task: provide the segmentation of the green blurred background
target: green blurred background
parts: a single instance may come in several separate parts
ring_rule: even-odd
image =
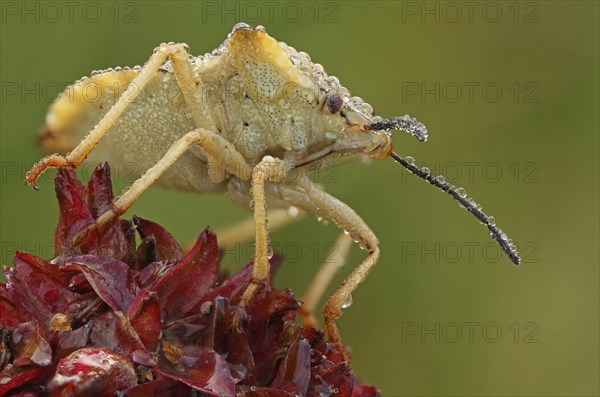
[[[472,194],[521,247],[524,263],[518,268],[501,256],[481,225],[451,200],[405,172],[391,160],[347,164],[321,175],[318,181],[361,214],[381,240],[382,259],[366,283],[354,294],[354,304],[339,321],[345,343],[353,347],[353,368],[359,377],[382,388],[383,396],[590,396],[599,394],[599,235],[598,1],[479,2],[278,2],[230,3],[178,1],[76,3],[71,10],[62,2],[2,2],[1,36],[1,222],[2,264],[9,264],[16,248],[49,255],[57,211],[50,177],[45,178],[38,193],[22,185],[24,173],[43,154],[34,146],[34,137],[57,90],[95,69],[144,63],[156,44],[168,41],[186,41],[196,55],[216,48],[238,20],[265,25],[272,36],[308,53],[354,93],[368,100],[382,117],[409,113],[429,125],[430,141],[423,145],[403,134],[396,135],[395,149],[437,172],[445,170],[449,179]],[[200,196],[153,188],[129,212],[160,222],[180,240],[190,240],[207,225],[217,229],[249,216],[248,209],[237,207],[223,196]],[[300,295],[339,232],[307,219],[272,234],[273,243],[293,258],[277,274],[276,286],[291,288]],[[238,249],[225,256],[225,266],[238,268],[251,253]],[[336,280],[337,284],[364,255],[354,246],[349,261]]]

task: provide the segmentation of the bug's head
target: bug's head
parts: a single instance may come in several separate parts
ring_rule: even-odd
[[[373,158],[382,158],[391,157],[410,172],[450,195],[463,207],[487,227],[490,235],[515,264],[519,264],[520,258],[516,246],[501,229],[496,226],[494,217],[486,215],[482,210],[480,205],[475,202],[473,198],[468,197],[465,190],[452,185],[442,176],[433,176],[427,167],[421,168],[415,165],[414,159],[408,156],[405,158],[392,151],[391,130],[406,131],[423,143],[428,139],[428,131],[424,124],[407,115],[385,119],[372,115],[372,107],[357,97],[340,96],[336,91],[327,94],[325,101],[324,111],[328,111],[332,116],[339,115],[337,124],[342,126],[343,132],[333,145],[333,152],[363,153]]]
[[[358,97],[351,97],[345,93],[346,89],[340,86],[339,90],[332,90],[326,93],[323,99],[324,103],[322,111],[334,118],[332,124],[336,124],[341,132],[334,146],[334,152],[346,152],[361,153],[375,159],[387,158],[392,153],[392,130],[399,130],[408,132],[422,142],[427,141],[428,133],[426,126],[408,115],[393,117],[386,119],[373,115],[373,107]]]

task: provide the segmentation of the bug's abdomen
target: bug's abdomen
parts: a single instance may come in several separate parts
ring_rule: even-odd
[[[113,169],[121,172],[128,179],[135,179],[152,166],[164,155],[171,144],[196,127],[173,73],[160,71],[156,75],[127,107],[99,144],[90,154],[88,161],[95,162],[108,161]],[[116,102],[138,73],[135,69],[105,72],[82,80],[66,90],[53,105],[48,113],[46,130],[63,141],[68,140],[75,146],[82,139]],[[212,184],[208,177],[207,167],[200,149],[193,147],[159,178],[159,184],[179,189],[203,192],[224,190],[224,186]],[[93,98],[89,92],[95,92]]]

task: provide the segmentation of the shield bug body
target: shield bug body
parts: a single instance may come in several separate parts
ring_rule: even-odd
[[[344,359],[349,360],[334,322],[351,300],[351,294],[366,277],[379,258],[379,243],[377,237],[353,209],[317,186],[308,178],[311,172],[326,167],[346,155],[366,156],[377,159],[391,157],[413,173],[449,194],[487,226],[491,235],[515,263],[520,262],[516,248],[504,233],[462,191],[418,168],[410,158],[404,158],[392,151],[391,130],[405,130],[423,142],[427,139],[427,128],[408,115],[386,119],[373,115],[371,106],[348,92],[335,77],[327,75],[321,65],[312,62],[308,55],[273,39],[259,25],[256,29],[240,22],[217,50],[200,57],[190,56],[186,45],[169,43],[159,46],[143,67],[111,69],[94,73],[70,86],[50,108],[40,139],[44,149],[70,154],[49,156],[34,166],[27,176],[27,182],[34,186],[38,176],[48,168],[62,166],[75,168],[85,160],[108,161],[115,167],[135,163],[139,179],[113,203],[112,209],[101,216],[94,228],[125,212],[153,182],[179,189],[197,192],[227,192],[233,200],[253,208],[252,234],[256,240],[252,280],[243,294],[234,323],[243,320],[243,308],[262,284],[268,281],[270,250],[266,209],[281,208],[292,214],[299,210],[334,224],[364,248],[367,255],[324,306],[323,315],[328,335]],[[310,324],[315,321],[312,312],[330,277],[330,272],[320,272],[304,295],[303,322]],[[347,248],[349,239],[340,238],[340,242]]]

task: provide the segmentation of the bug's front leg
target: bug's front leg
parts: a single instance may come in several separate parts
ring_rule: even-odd
[[[192,145],[197,144],[204,150],[209,160],[209,164],[220,164],[229,173],[243,180],[248,180],[253,170],[245,161],[242,155],[236,150],[232,144],[216,133],[204,129],[198,128],[186,134],[172,145],[158,162],[144,173],[142,177],[136,180],[126,192],[114,200],[111,209],[100,216],[95,223],[84,229],[75,236],[75,242],[80,241],[91,229],[101,227],[127,211],[140,196],[147,189],[189,149]],[[220,176],[213,172],[208,173],[214,183],[220,182]]]
[[[245,315],[245,308],[257,291],[259,287],[269,281],[269,271],[270,267],[269,260],[272,255],[268,233],[267,214],[265,188],[265,182],[268,181],[278,183],[284,179],[288,171],[288,166],[283,160],[269,156],[265,156],[254,168],[252,172],[252,194],[255,230],[255,253],[253,266],[250,282],[243,293],[239,304],[233,319],[232,327],[237,327],[242,319]]]

